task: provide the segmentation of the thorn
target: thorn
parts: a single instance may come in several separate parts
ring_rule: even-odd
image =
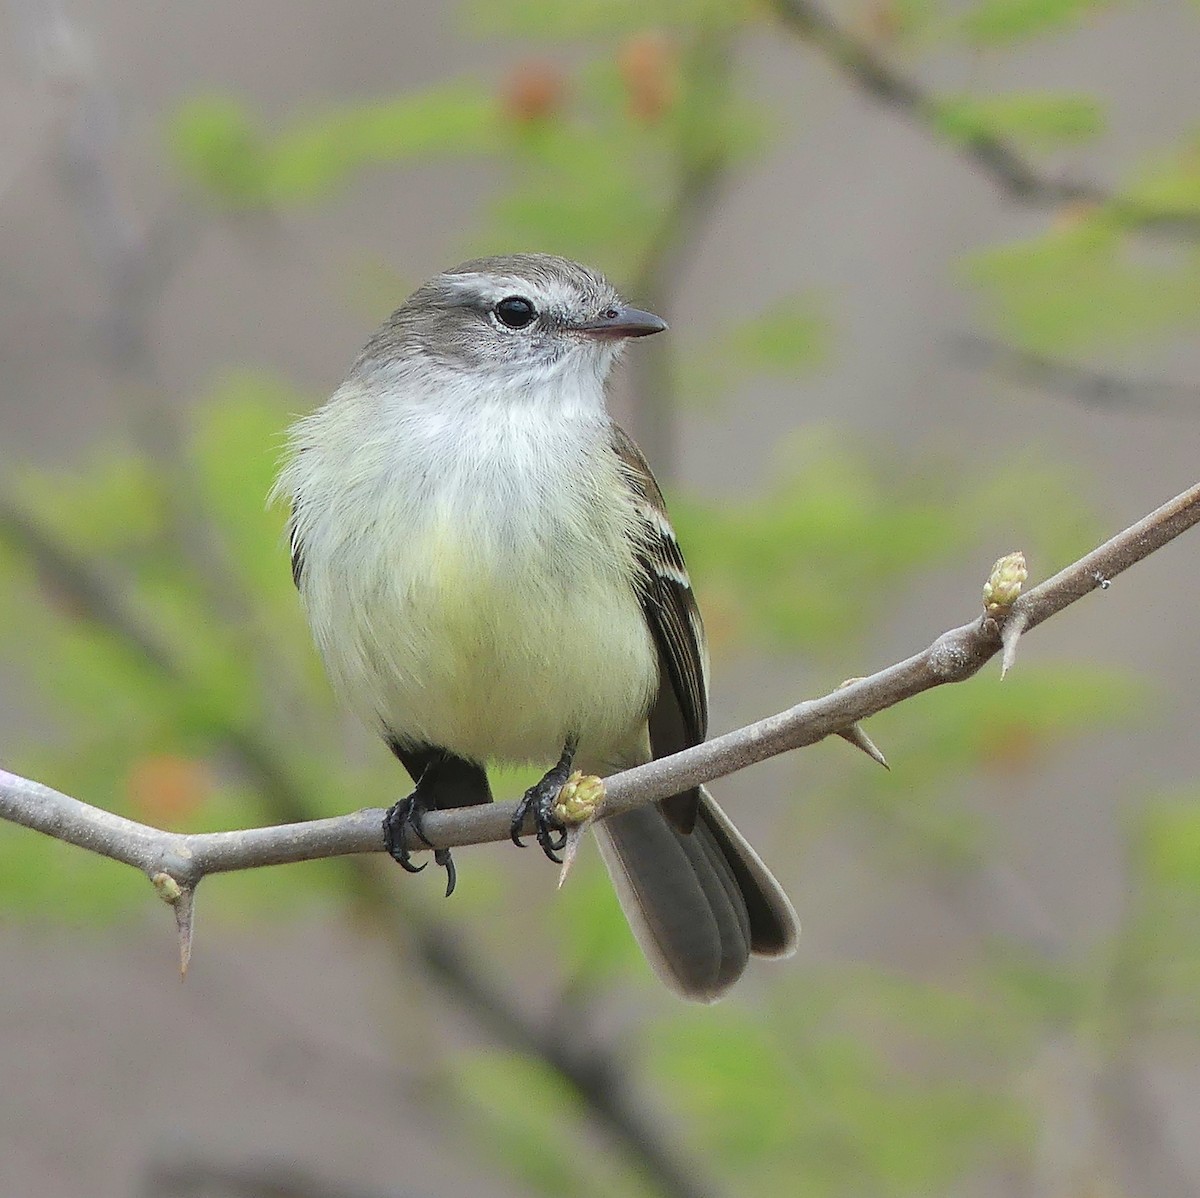
[[[562,887],[575,860],[579,846],[587,829],[594,820],[594,815],[581,824],[571,826],[567,829],[565,841],[562,851],[562,862],[557,884],[558,889]]]
[[[873,760],[890,772],[890,767],[884,755],[864,731],[860,724],[856,723],[847,728],[839,731],[838,735],[851,744],[865,753]]]
[[[190,961],[193,930],[194,898],[194,887],[182,885],[172,876],[165,872],[158,872],[150,878],[160,898],[174,908],[180,949],[180,971],[181,979],[185,979]]]
[[[185,980],[190,962],[193,937],[194,889],[189,888],[181,891],[179,898],[174,905],[179,942],[180,956],[180,973],[181,981]]]
[[[1025,629],[1026,621],[1024,614],[1020,611],[1013,613],[1003,624],[1000,635],[1003,648],[1001,662],[1001,679],[1003,680],[1014,663],[1019,639]]]
[[[855,722],[847,728],[839,731],[838,735],[865,753],[873,760],[890,772],[890,767],[885,757],[861,727],[859,723]],[[843,680],[836,689],[842,689],[862,680],[861,675]]]

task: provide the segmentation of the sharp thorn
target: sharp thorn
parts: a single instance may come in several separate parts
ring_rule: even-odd
[[[194,918],[194,888],[183,887],[173,905],[175,913],[179,943],[181,981],[186,979],[192,951]]]
[[[595,819],[588,819],[582,824],[574,825],[567,830],[557,885],[560,889],[566,880],[576,857],[577,851],[585,831]]]
[[[890,772],[890,767],[883,753],[874,743],[857,722],[848,728],[839,731],[838,735],[849,743],[863,752],[874,761]]]
[[[1005,678],[1015,661],[1019,640],[1025,628],[1025,620],[1021,612],[1016,612],[1007,619],[1001,629],[1002,654],[1001,661],[1001,680]]]

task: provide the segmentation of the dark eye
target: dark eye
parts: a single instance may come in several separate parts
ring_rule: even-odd
[[[497,319],[508,328],[520,329],[529,325],[536,318],[536,311],[533,304],[528,300],[519,296],[511,296],[501,300],[496,304],[494,309]]]

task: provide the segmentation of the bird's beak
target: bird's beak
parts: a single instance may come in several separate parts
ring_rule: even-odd
[[[595,319],[576,323],[570,326],[572,331],[579,332],[591,337],[607,339],[621,339],[647,336],[664,331],[669,327],[663,319],[649,312],[626,306],[609,308]]]

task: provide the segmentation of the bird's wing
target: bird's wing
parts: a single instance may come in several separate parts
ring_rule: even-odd
[[[629,436],[614,423],[612,427],[612,447],[634,496],[644,532],[638,554],[640,569],[637,584],[642,609],[657,646],[660,665],[659,691],[649,717],[651,747],[655,758],[666,756],[704,741],[707,734],[708,714],[707,685],[707,653],[703,626],[684,560],[667,513],[662,493],[643,455]],[[696,788],[662,802],[662,810],[680,831],[690,832],[695,823],[700,791]]]
[[[300,537],[294,513],[289,517],[287,532],[290,548],[292,576],[296,589],[300,588],[304,570],[304,547]]]

